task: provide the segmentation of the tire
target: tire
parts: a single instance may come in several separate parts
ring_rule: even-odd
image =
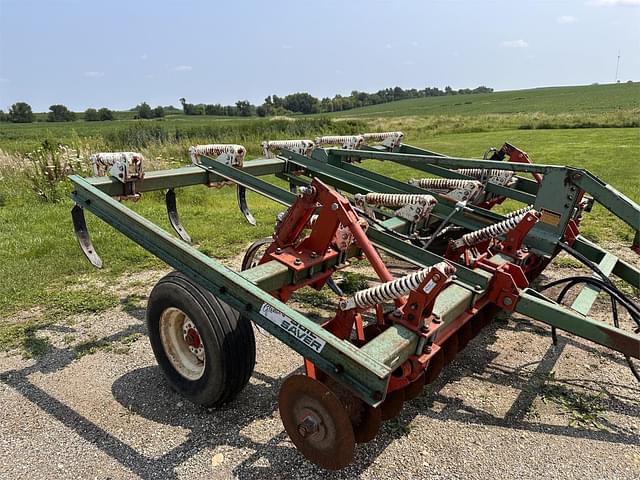
[[[230,401],[246,386],[255,366],[255,339],[251,323],[226,304],[180,272],[172,272],[161,279],[154,287],[149,297],[147,309],[147,325],[149,338],[154,355],[170,386],[192,402],[207,407],[215,407]]]

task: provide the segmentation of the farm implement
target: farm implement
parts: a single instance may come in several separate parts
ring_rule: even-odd
[[[82,250],[93,265],[102,266],[87,230],[83,211],[88,210],[176,269],[153,288],[147,306],[147,324],[153,352],[169,384],[192,402],[211,407],[230,401],[247,385],[255,364],[255,340],[250,320],[303,356],[304,372],[286,378],[277,398],[282,422],[293,443],[307,459],[327,469],[340,469],[351,462],[356,444],[373,440],[382,422],[398,415],[404,402],[414,399],[499,312],[520,314],[549,325],[555,342],[557,328],[624,354],[635,377],[639,377],[634,363],[640,356],[640,308],[625,294],[621,284],[640,289],[640,270],[579,235],[581,223],[596,202],[630,226],[635,235],[631,248],[640,253],[640,206],[588,172],[578,168],[531,163],[526,153],[509,144],[487,151],[482,160],[452,157],[404,144],[400,131],[302,140],[264,141],[262,158],[248,161],[242,145],[201,145],[189,149],[193,165],[178,169],[143,172],[144,157],[133,152],[94,154],[94,178],[72,176],[73,224]],[[273,236],[255,241],[246,252],[241,271],[235,272],[195,248],[177,212],[176,189],[196,185],[237,187],[238,205],[247,222],[256,224],[245,195],[248,189],[287,207],[277,218]],[[320,324],[287,305],[294,292],[305,287],[320,289],[326,285],[338,294],[334,316]],[[156,190],[164,191],[169,221],[177,237],[132,211],[122,202]],[[533,287],[535,279],[561,251],[568,253],[594,272]],[[369,265],[379,281],[368,288],[345,293],[333,274],[356,261]],[[588,315],[600,293],[611,298],[611,322],[598,321]],[[412,265],[401,278],[392,276],[380,252]],[[379,161],[398,166],[393,178],[375,172]],[[288,190],[269,180],[274,176],[287,182]],[[544,294],[554,287],[560,292],[552,298]]]

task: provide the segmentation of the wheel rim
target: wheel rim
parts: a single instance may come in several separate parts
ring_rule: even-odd
[[[201,336],[193,321],[181,310],[171,306],[162,312],[160,319],[160,337],[163,348],[170,363],[178,373],[187,379],[193,381],[200,379],[204,375],[205,365],[205,351]]]

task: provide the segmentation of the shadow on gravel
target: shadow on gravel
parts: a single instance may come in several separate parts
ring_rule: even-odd
[[[532,373],[529,364],[513,368],[496,363],[497,353],[490,348],[495,341],[497,329],[528,329],[538,335],[548,335],[545,331],[528,322],[505,323],[496,321],[484,329],[444,371],[435,383],[427,387],[421,396],[407,404],[399,417],[384,424],[374,441],[357,447],[354,463],[340,472],[326,472],[307,462],[295,449],[283,431],[264,442],[255,441],[242,431],[256,420],[272,418],[278,423],[277,396],[282,380],[254,372],[253,380],[234,402],[214,411],[207,411],[189,403],[170,390],[157,366],[134,370],[117,379],[112,386],[112,394],[118,402],[135,414],[157,423],[183,427],[189,430],[188,438],[181,444],[158,457],[146,456],[97,425],[29,381],[28,375],[37,372],[50,372],[65,368],[73,359],[73,353],[66,349],[57,349],[41,358],[32,367],[0,374],[0,380],[84,439],[95,445],[130,471],[144,479],[177,478],[177,467],[206,448],[224,445],[252,452],[232,470],[236,479],[277,478],[290,478],[293,472],[297,478],[355,478],[365,471],[394,440],[406,434],[402,427],[420,415],[439,421],[456,421],[570,437],[594,439],[611,443],[640,445],[640,438],[632,432],[608,422],[606,432],[542,423],[527,416],[527,412],[547,381],[566,345],[571,344],[582,349],[596,351],[590,346],[561,337],[558,346],[551,345]],[[472,407],[463,401],[441,394],[442,387],[465,377],[518,389],[520,393],[505,416],[498,417]],[[606,394],[607,410],[640,417],[640,406],[636,400],[640,389],[627,387],[628,396],[612,393],[607,389],[613,386],[607,382],[589,382],[582,379],[553,380],[555,385],[568,390],[577,386]],[[115,340],[144,330],[142,325],[137,325],[104,339]]]

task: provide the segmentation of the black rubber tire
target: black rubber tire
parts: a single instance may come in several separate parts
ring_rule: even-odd
[[[161,279],[152,290],[147,305],[147,327],[151,345],[156,359],[170,386],[192,402],[207,407],[215,407],[230,401],[246,386],[254,369],[256,352],[254,333],[250,321],[242,317],[233,309],[180,272],[172,272]],[[160,335],[160,316],[169,307],[179,308],[188,316],[198,329],[205,351],[205,365],[203,374],[198,380],[191,380],[183,376],[173,367],[164,350]]]

